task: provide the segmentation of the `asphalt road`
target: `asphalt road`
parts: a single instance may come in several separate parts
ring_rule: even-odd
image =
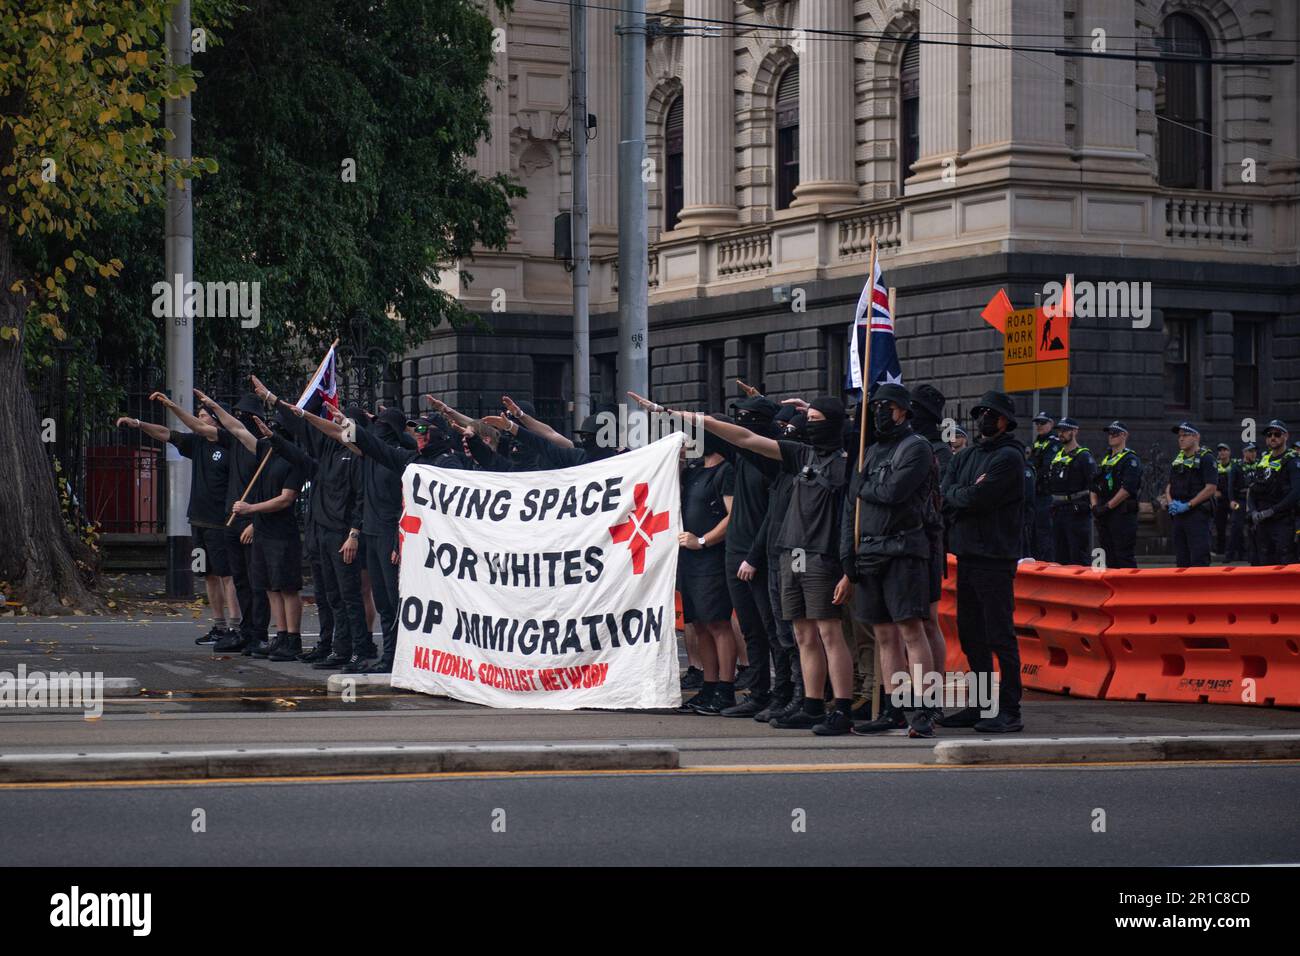
[[[1300,817],[1295,812],[1300,763],[1014,770],[958,769],[736,773],[699,770],[657,773],[388,778],[374,781],[92,786],[10,785],[0,787],[0,837],[4,866],[309,865],[851,865],[1086,866],[1267,864],[1300,862]],[[1105,832],[1093,831],[1098,809],[1105,813]],[[206,830],[193,829],[200,809]]]

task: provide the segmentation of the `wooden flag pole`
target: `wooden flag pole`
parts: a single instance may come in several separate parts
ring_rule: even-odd
[[[868,299],[866,311],[867,327],[861,359],[861,397],[859,409],[859,444],[857,460],[857,471],[861,482],[861,474],[864,463],[866,426],[868,413],[869,380],[872,313],[874,306],[875,275],[877,256],[877,242],[874,233],[871,238],[868,275]],[[879,644],[875,641],[873,631],[873,639],[875,662],[874,668],[875,672],[871,694],[873,719],[879,715],[880,659]],[[855,498],[853,544],[855,557],[859,548],[861,498]],[[856,323],[852,334],[857,335]]]
[[[246,499],[254,486],[271,455],[272,451],[268,449],[257,469],[238,501],[242,502]],[[231,526],[236,516],[233,511],[226,521],[226,527]]]

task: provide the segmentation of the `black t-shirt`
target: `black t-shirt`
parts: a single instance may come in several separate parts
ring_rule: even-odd
[[[682,530],[696,537],[701,537],[714,528],[727,514],[724,497],[733,497],[735,493],[735,471],[730,463],[725,461],[714,467],[692,466],[685,469],[681,478]],[[721,542],[715,542],[709,548],[697,550],[681,548],[679,563],[690,564],[704,560],[721,547]]]
[[[261,458],[248,450],[228,431],[219,427],[217,434],[217,444],[226,451],[229,462],[229,471],[225,499],[225,511],[229,515],[232,504],[241,498],[257,470]],[[246,517],[236,517],[230,527],[235,531],[242,531],[251,521]],[[251,491],[248,500],[256,500]]]
[[[754,559],[750,563],[761,563],[762,546],[755,548],[755,542],[768,506],[770,483],[776,471],[776,463],[769,458],[757,463],[741,453],[735,457],[735,486],[732,516],[725,538],[726,553]],[[764,471],[767,462],[771,462],[769,474]]]
[[[221,527],[228,516],[227,495],[229,483],[230,457],[226,449],[216,441],[210,441],[192,433],[183,433],[172,430],[168,439],[182,455],[192,461],[190,496],[187,517],[192,525],[207,527]]]
[[[840,523],[843,498],[848,481],[850,461],[844,450],[821,451],[801,442],[781,440],[777,442],[781,452],[783,470],[794,477],[789,507],[777,536],[776,546],[783,552],[801,548],[806,552],[838,557],[840,549]]]
[[[299,466],[291,464],[286,458],[272,453],[263,470],[253,491],[247,500],[253,503],[268,501],[279,496],[286,487],[300,492],[306,476]],[[296,508],[292,505],[274,512],[253,514],[253,523],[256,536],[287,539],[298,535],[298,526],[295,513]],[[259,461],[271,447],[268,439],[258,439],[257,456]]]

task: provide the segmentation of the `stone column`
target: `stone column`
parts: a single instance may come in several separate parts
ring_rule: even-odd
[[[856,178],[853,54],[854,43],[845,39],[811,34],[802,38],[803,50],[799,55],[800,105],[799,127],[800,181],[794,192],[793,207],[840,206],[859,202]],[[849,32],[853,29],[853,4],[844,0],[801,0],[798,26],[807,29],[835,30]]]
[[[1140,180],[1150,180],[1150,172],[1136,166],[1146,159],[1137,149],[1136,110],[1132,105],[1136,97],[1136,62],[1129,60],[1085,57],[1077,60],[1080,83],[1076,85],[1078,109],[1078,146],[1083,169],[1093,173],[1090,179],[1114,182],[1134,177]],[[1111,39],[1133,34],[1133,0],[1080,0],[1074,27],[1086,49],[1091,50],[1093,30],[1105,30],[1106,50],[1113,51],[1130,47],[1131,41]]]
[[[614,32],[618,17],[617,4],[605,4],[587,8],[588,82],[588,111],[597,117],[596,137],[589,142],[588,165],[590,231],[592,248],[611,252],[616,248],[618,227],[617,174],[619,127],[619,73],[618,38]],[[572,124],[572,129],[579,130],[582,124],[579,119]]]
[[[697,23],[683,42],[683,85],[684,107],[683,168],[684,201],[678,228],[710,231],[735,226],[738,216],[735,200],[735,115],[733,30],[721,25],[722,36],[699,36],[701,24]],[[685,16],[729,21],[734,13],[734,5],[728,0],[686,0]]]
[[[509,45],[511,38],[511,29],[494,5],[489,3],[488,12],[494,28],[505,29],[504,42],[493,36],[494,49],[501,47],[493,56],[486,91],[491,104],[490,138],[480,141],[471,166],[484,177],[511,172],[510,153],[510,141],[511,117],[509,87]]]
[[[1009,153],[1015,154],[1019,177],[1034,176],[1033,166],[1052,167],[1039,173],[1040,178],[1056,178],[1065,161],[1064,114],[1064,61],[1052,55],[979,48],[971,50],[971,149],[966,158],[1003,166]],[[1043,36],[1059,35],[1064,23],[1063,0],[972,0],[972,39],[978,39],[980,33],[993,35],[1003,42],[1041,42]]]
[[[946,168],[955,170],[955,158],[969,146],[968,120],[970,105],[970,48],[954,45],[922,44],[920,51],[920,102],[919,106],[920,146],[918,162],[913,166],[913,176],[918,182],[942,178]],[[919,10],[921,34],[951,35],[951,39],[959,41],[969,40],[970,0],[928,0]]]

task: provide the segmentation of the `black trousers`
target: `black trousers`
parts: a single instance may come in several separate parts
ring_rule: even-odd
[[[792,623],[783,619],[781,611],[780,582],[779,571],[766,574],[767,588],[776,641],[773,646],[773,696],[784,701],[804,696],[801,661],[797,648]],[[768,569],[779,569],[779,554],[768,553]]]
[[[957,566],[957,623],[959,643],[973,671],[991,678],[994,655],[1000,668],[999,712],[1019,717],[1022,692],[1021,666],[1018,644],[1014,626],[1014,589],[1015,565],[992,567],[970,563],[959,556]]]
[[[1245,529],[1247,521],[1247,512],[1244,502],[1239,502],[1240,507],[1234,510],[1230,510],[1228,521],[1228,535],[1225,561],[1241,560],[1247,558],[1247,549],[1245,539]]]
[[[1291,512],[1283,515],[1276,515],[1258,524],[1255,528],[1256,539],[1258,548],[1258,559],[1255,563],[1262,566],[1296,563],[1295,520]]]
[[[744,559],[743,555],[727,552],[725,556],[727,586],[746,646],[750,666],[757,668],[756,677],[751,687],[751,693],[768,696],[771,686],[771,670],[770,655],[775,645],[775,632],[767,579],[774,569],[758,569],[749,582],[738,580],[736,573]]]
[[[1211,565],[1211,533],[1212,517],[1208,511],[1199,507],[1172,517],[1172,524],[1176,563],[1177,567],[1206,567]]]
[[[334,653],[345,656],[360,652],[368,642],[361,588],[361,563],[363,559],[359,541],[357,555],[351,564],[345,563],[339,549],[347,539],[346,532],[315,527],[309,532],[313,580],[315,584],[322,643],[329,640]]]
[[[1212,499],[1214,507],[1213,520],[1213,534],[1212,549],[1213,553],[1226,554],[1229,517],[1229,499],[1225,496]]]
[[[1032,557],[1042,561],[1054,561],[1055,547],[1055,541],[1052,523],[1052,503],[1050,495],[1036,495],[1034,503],[1033,542]]]
[[[241,610],[240,632],[244,639],[260,641],[266,639],[271,616],[269,603],[265,589],[253,590],[251,583],[251,559],[252,546],[240,544],[237,530],[229,527],[223,530],[226,535],[227,554]]]
[[[391,660],[395,654],[399,609],[398,578],[398,566],[392,563],[390,557],[396,546],[396,525],[391,530],[380,534],[363,533],[366,565],[369,575],[373,600],[381,623],[382,643],[382,660]]]
[[[1087,566],[1091,564],[1090,543],[1091,524],[1089,506],[1085,503],[1053,503],[1051,510],[1051,518],[1054,535],[1055,560],[1064,565],[1074,565]]]
[[[1127,511],[1122,507],[1105,512],[1095,519],[1098,541],[1104,553],[1107,568],[1137,568],[1135,552],[1138,526],[1138,516],[1136,511]]]

